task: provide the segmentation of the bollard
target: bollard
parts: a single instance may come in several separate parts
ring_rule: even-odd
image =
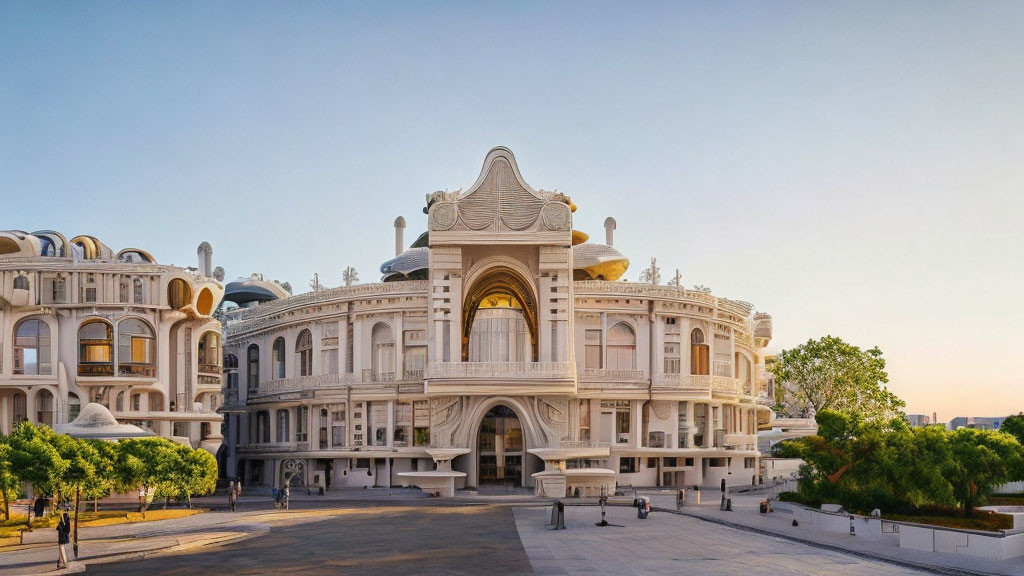
[[[556,530],[562,529],[566,529],[564,521],[564,504],[560,501],[556,501],[555,505],[557,510],[557,523],[555,526]]]
[[[725,511],[732,511],[732,507],[731,498],[728,498],[726,501]]]
[[[545,524],[553,526],[557,524],[557,510],[556,506],[553,502],[551,506],[551,511],[549,521]]]
[[[696,504],[698,507],[701,503],[701,492],[699,486],[695,488]]]

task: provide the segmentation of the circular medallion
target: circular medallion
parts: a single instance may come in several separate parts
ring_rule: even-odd
[[[560,231],[569,230],[571,223],[571,219],[569,207],[563,203],[559,202],[549,202],[542,207],[541,217],[546,229]]]
[[[431,218],[434,230],[447,230],[453,227],[456,222],[458,214],[455,204],[451,202],[443,202],[435,205],[431,211]]]

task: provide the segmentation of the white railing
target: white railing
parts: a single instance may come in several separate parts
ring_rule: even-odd
[[[327,374],[325,375],[316,375],[279,379],[260,383],[258,389],[255,394],[256,396],[313,389],[338,387],[354,383],[354,374]]]
[[[236,309],[227,315],[229,323],[268,315],[299,307],[337,300],[362,297],[370,295],[418,292],[427,293],[428,282],[423,280],[362,284],[346,287],[339,287],[309,292],[281,299],[242,309]]]
[[[611,443],[607,442],[559,440],[556,443],[555,447],[559,449],[589,449],[610,448]]]
[[[572,379],[575,364],[567,362],[476,362],[448,363],[429,363],[425,371],[425,379],[491,378],[528,380],[533,379]]]
[[[607,369],[585,368],[581,380],[592,382],[628,382],[647,381],[646,371],[642,370],[625,370]]]
[[[727,361],[721,361],[717,360],[713,362],[713,375],[717,376],[732,377],[732,363]]]
[[[739,395],[741,388],[741,382],[737,379],[721,376],[713,376],[711,382],[712,391]]]
[[[656,388],[691,390],[704,391],[710,391],[710,377],[706,376],[674,373],[663,373],[655,375],[653,383]]]
[[[708,293],[704,292],[687,290],[681,287],[637,283],[598,281],[574,281],[574,291],[577,296],[584,294],[617,294],[625,296],[634,296],[655,297],[686,300],[714,306],[719,299]]]

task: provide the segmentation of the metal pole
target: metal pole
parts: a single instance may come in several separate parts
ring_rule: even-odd
[[[74,531],[74,538],[73,551],[76,558],[77,558],[79,554],[78,535],[78,521],[79,513],[80,491],[80,486],[76,488],[75,512]]]

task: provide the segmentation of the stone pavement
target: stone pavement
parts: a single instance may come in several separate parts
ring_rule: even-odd
[[[855,575],[887,576],[921,574],[918,570],[855,557],[794,542],[704,522],[698,519],[661,512],[652,512],[646,520],[639,520],[633,507],[608,506],[608,521],[616,526],[598,527],[594,524],[601,519],[599,507],[566,507],[566,530],[553,531],[545,524],[546,508],[515,508],[516,525],[536,575],[600,575],[633,576],[680,574],[764,576]]]
[[[733,501],[733,512],[724,512],[719,509],[721,492],[717,490],[703,490],[702,504],[697,507],[693,493],[688,491],[687,505],[679,512],[684,515],[704,520],[706,526],[719,525],[774,536],[824,549],[843,552],[863,558],[887,561],[937,574],[1019,576],[1024,575],[1024,557],[1003,561],[961,555],[916,551],[878,543],[867,542],[854,536],[813,531],[806,526],[792,526],[793,515],[792,510],[795,505],[773,501],[774,512],[767,515],[759,513],[759,504],[765,495],[755,493],[730,495]],[[676,511],[675,493],[654,491],[640,492],[651,497],[652,506],[662,510]]]

